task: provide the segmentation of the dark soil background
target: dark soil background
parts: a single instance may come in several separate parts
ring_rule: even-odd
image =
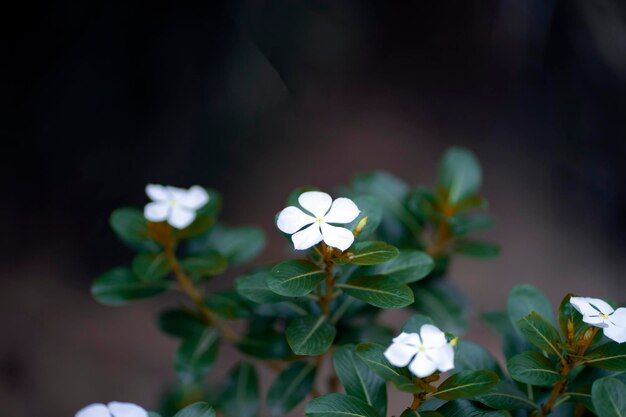
[[[170,365],[176,343],[159,334],[154,323],[155,312],[175,299],[160,298],[116,309],[95,304],[88,292],[92,279],[112,266],[128,263],[132,257],[108,228],[108,214],[117,206],[146,204],[143,187],[148,181],[187,186],[197,183],[219,189],[224,194],[224,219],[233,224],[256,223],[266,230],[270,243],[257,263],[275,262],[287,253],[272,218],[294,187],[310,183],[327,190],[348,182],[355,173],[383,167],[413,184],[434,182],[437,159],[450,144],[468,146],[481,158],[485,176],[484,190],[498,225],[485,235],[503,246],[502,256],[494,260],[459,259],[452,267],[453,280],[469,294],[474,313],[503,306],[510,287],[525,280],[542,288],[556,302],[569,291],[625,301],[626,119],[626,3],[619,0],[471,0],[452,2],[412,2],[253,0],[226,2],[49,2],[42,5],[20,2],[2,12],[1,136],[3,140],[2,244],[0,272],[0,414],[7,417],[70,416],[87,402],[120,399],[155,407],[160,393],[175,379]],[[498,350],[498,340],[475,318],[467,336]],[[233,361],[229,350],[216,375],[223,375]],[[237,271],[215,284],[227,287]]]

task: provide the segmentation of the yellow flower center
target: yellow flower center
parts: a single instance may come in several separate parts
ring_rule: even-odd
[[[316,224],[317,223],[321,223],[320,224],[323,222],[323,218],[318,217],[318,218],[315,219]]]
[[[422,352],[421,353],[426,351],[426,349],[424,345],[420,345],[418,349],[418,352]]]
[[[607,315],[603,313],[600,315],[603,320],[607,320],[608,319],[608,315]]]

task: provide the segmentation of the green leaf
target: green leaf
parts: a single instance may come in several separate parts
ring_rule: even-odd
[[[278,417],[286,414],[304,400],[311,391],[314,384],[316,370],[314,364],[303,362],[296,362],[287,368],[279,374],[270,387],[267,396],[267,406],[270,417]]]
[[[372,234],[377,229],[381,222],[383,213],[383,208],[376,198],[368,196],[358,196],[352,200],[356,204],[360,211],[359,216],[354,221],[344,226],[349,230],[353,231],[363,218],[367,217],[366,225],[364,226],[355,239],[357,242],[363,240]]]
[[[561,342],[561,338],[556,328],[555,328],[538,314],[534,312],[521,319],[517,322],[517,325],[522,334],[534,345],[540,349],[545,351],[549,354],[562,357],[562,352],[560,346]]]
[[[290,260],[276,265],[272,268],[267,282],[270,289],[277,294],[290,297],[298,297],[305,296],[311,292],[325,277],[326,273],[313,263],[305,260]]]
[[[600,417],[626,417],[626,385],[615,378],[603,378],[594,382],[592,388],[592,399],[596,414]]]
[[[390,364],[383,354],[386,348],[381,345],[373,343],[362,343],[357,346],[356,351],[357,356],[374,372],[385,380],[393,382],[396,387],[403,391],[415,393],[422,391],[413,384],[412,379],[406,368],[399,368]]]
[[[604,369],[612,371],[626,371],[626,344],[620,344],[613,342],[608,342],[588,353],[584,357],[584,362],[586,366]]]
[[[487,370],[492,371],[501,376],[502,374],[500,367],[495,359],[486,349],[479,345],[470,341],[464,340],[459,340],[455,352],[455,370]]]
[[[528,315],[534,311],[555,326],[554,314],[551,303],[543,293],[533,286],[526,284],[515,286],[510,292],[507,303],[507,311],[512,324],[515,326],[519,320]]]
[[[427,315],[431,318],[438,327],[455,334],[462,334],[467,326],[467,302],[462,292],[446,281],[441,280],[429,280],[429,282],[421,282],[417,285],[412,286],[414,294],[415,302],[413,306],[417,312]]]
[[[298,355],[310,355],[314,356],[322,354],[329,349],[336,335],[336,330],[334,325],[328,321],[326,317],[322,315],[306,315],[308,316],[299,317],[292,320],[287,328],[286,333],[287,340],[294,353]]]
[[[561,333],[567,337],[569,332],[568,327],[568,322],[572,322],[574,340],[576,340],[581,333],[589,327],[582,322],[582,316],[574,307],[570,302],[570,298],[575,295],[570,293],[564,297],[559,307],[558,316],[558,321]]]
[[[373,408],[363,401],[357,398],[342,394],[333,393],[320,396],[315,398],[308,403],[305,409],[305,415],[308,417],[380,417]]]
[[[183,384],[187,384],[202,380],[211,368],[217,355],[219,344],[219,333],[213,328],[207,328],[199,337],[195,337],[183,341],[176,353],[174,363],[175,369],[180,380]]]
[[[333,355],[335,372],[344,387],[347,394],[351,396],[362,400],[378,411],[379,416],[386,416],[387,402],[387,395],[385,381],[371,370],[355,353],[355,345],[345,345],[336,348]]]
[[[370,277],[362,277],[353,279],[345,283],[336,284],[336,287],[342,289],[346,294],[380,308],[401,308],[411,304],[414,300],[413,293],[409,287],[385,276],[372,276]]]
[[[510,417],[509,413],[504,411],[496,411],[482,408],[476,403],[465,400],[455,400],[457,401],[452,401],[445,404],[437,410],[441,414],[446,417]]]
[[[439,412],[433,411],[419,411],[417,410],[405,409],[400,416],[401,417],[444,417]]]
[[[228,290],[213,294],[204,300],[205,305],[212,311],[223,318],[231,320],[246,318],[251,315],[251,311],[250,304],[234,290]]]
[[[148,417],[161,417],[160,414],[157,413],[153,411],[148,411]]]
[[[226,390],[222,395],[221,410],[225,417],[255,417],[259,415],[259,393],[258,378],[254,367],[250,364],[243,362],[231,372]]]
[[[214,250],[210,250],[203,253],[199,253],[180,261],[181,266],[191,275],[195,277],[203,277],[215,275],[222,273],[227,268],[228,264],[227,259],[220,253]]]
[[[507,366],[510,374],[513,379],[520,382],[532,385],[545,386],[551,386],[562,378],[556,367],[556,364],[538,352],[524,352],[513,357],[508,361]]]
[[[175,284],[171,281],[142,281],[127,268],[116,268],[98,277],[92,284],[91,289],[91,293],[94,298],[101,303],[114,306],[121,305],[133,300],[151,297],[165,291]]]
[[[161,313],[159,317],[159,326],[160,330],[168,335],[184,339],[189,339],[200,336],[205,330],[207,326],[199,317],[185,310],[179,309],[170,309]]]
[[[497,384],[499,380],[498,376],[494,372],[488,371],[481,371],[463,370],[451,376],[439,385],[435,397],[447,400],[453,400],[461,398],[467,398],[476,396],[486,392]]]
[[[427,316],[419,314],[414,314],[404,323],[401,330],[407,333],[420,333],[421,327],[425,324],[434,324],[431,318]]]
[[[503,311],[492,311],[481,314],[486,323],[500,334],[502,339],[502,349],[507,359],[525,351],[531,350],[532,346],[512,324],[507,312]]]
[[[424,252],[417,250],[402,250],[396,258],[375,267],[374,272],[377,274],[385,275],[396,280],[397,282],[405,284],[415,282],[427,276],[434,269],[434,262],[432,258]]]
[[[475,398],[475,400],[480,402],[490,407],[501,410],[526,410],[533,411],[538,409],[537,404],[529,399],[527,395],[523,393],[514,385],[509,382],[501,380],[491,391]]]
[[[148,229],[148,222],[145,218],[140,210],[133,208],[122,208],[114,210],[111,215],[109,221],[111,227],[121,240],[133,249],[143,251],[155,251],[159,250],[159,245],[153,241]]]
[[[481,213],[471,214],[472,215],[460,214],[449,218],[450,227],[453,235],[458,237],[466,235],[477,230],[488,229],[494,225],[494,220],[490,215]]]
[[[249,226],[231,227],[222,224],[218,224],[207,233],[197,237],[189,242],[189,251],[192,253],[201,253],[211,250],[215,250],[225,256],[229,265],[238,265],[246,262],[257,256],[265,246],[266,238],[262,230],[256,227]]]
[[[184,408],[177,413],[176,413],[174,417],[216,417],[216,414],[214,410],[209,404],[202,402],[197,402]]]
[[[247,274],[240,277],[235,280],[235,285],[236,289],[240,295],[254,302],[261,304],[271,303],[270,304],[281,302],[288,299],[273,292],[269,287],[267,282],[270,276],[269,270],[263,270],[256,272]]]
[[[275,332],[268,332],[264,335],[249,335],[239,340],[236,347],[243,353],[250,356],[262,359],[284,359],[293,356],[292,352],[285,338],[284,334],[280,334]]]
[[[446,190],[448,203],[454,206],[462,200],[477,193],[481,185],[482,177],[481,168],[477,159],[473,153],[467,149],[459,147],[450,147],[445,152],[439,164],[439,172],[438,185]]]
[[[472,257],[483,258],[489,258],[498,256],[500,253],[500,247],[496,244],[485,242],[473,240],[463,240],[455,243],[453,247],[453,251],[458,254],[464,255]]]
[[[359,265],[374,265],[383,263],[391,260],[398,256],[399,250],[395,247],[384,242],[374,241],[356,242],[348,251],[345,258],[336,258],[332,260],[337,264],[345,264],[347,263]]]
[[[140,253],[133,259],[132,268],[133,273],[143,281],[159,280],[167,276],[171,270],[168,260],[164,253]]]

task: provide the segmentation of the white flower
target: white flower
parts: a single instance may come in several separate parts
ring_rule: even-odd
[[[384,354],[388,361],[394,366],[403,367],[409,365],[409,370],[418,377],[423,378],[431,375],[436,371],[445,372],[454,368],[454,349],[446,340],[445,334],[435,326],[430,324],[424,324],[420,329],[420,334],[403,332],[397,337],[393,339],[393,343],[388,347]]]
[[[607,303],[600,299],[585,297],[571,297],[570,302],[583,316],[583,321],[594,326],[602,328],[605,336],[619,343],[626,343],[626,308],[621,307],[615,310]]]
[[[98,403],[89,405],[76,413],[74,417],[148,417],[147,411],[137,405],[131,403],[115,402],[111,402],[106,405]]]
[[[145,206],[144,211],[144,215],[149,221],[156,222],[166,221],[172,226],[179,229],[183,229],[191,224],[196,219],[196,211],[203,206],[209,201],[209,197],[206,191],[200,186],[193,186],[187,190],[170,186],[166,186],[151,184],[146,185],[146,193],[153,201]]]
[[[333,226],[328,223],[344,224],[352,222],[359,215],[360,211],[354,202],[347,198],[338,198],[333,201],[327,193],[315,191],[302,193],[298,198],[298,203],[312,215],[306,213],[294,206],[283,209],[279,215],[277,225],[282,232],[290,234],[296,250],[305,250],[317,244],[323,240],[327,245],[344,251],[352,245],[354,238],[352,231],[342,227]]]

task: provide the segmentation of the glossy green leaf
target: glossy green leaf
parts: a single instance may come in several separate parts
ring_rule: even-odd
[[[214,293],[204,300],[206,306],[220,317],[231,320],[246,318],[251,315],[251,304],[234,290],[228,290],[217,293]]]
[[[459,340],[455,352],[455,370],[486,370],[494,372],[500,376],[502,375],[502,371],[495,358],[483,347],[470,341],[464,340]]]
[[[306,315],[308,316],[299,317],[292,320],[287,328],[286,334],[287,340],[294,353],[298,355],[320,355],[327,351],[335,338],[336,332],[335,326],[323,315]]]
[[[533,286],[526,284],[515,286],[510,292],[507,303],[507,311],[512,324],[516,326],[518,321],[534,311],[550,323],[555,325],[554,312],[551,303],[543,293]]]
[[[246,363],[242,363],[230,373],[227,387],[221,398],[221,410],[225,417],[255,417],[259,415],[259,391],[258,378],[255,369],[251,364]]]
[[[526,410],[533,411],[538,409],[537,404],[528,398],[526,394],[521,392],[516,386],[509,382],[501,380],[495,387],[488,392],[475,398],[475,400],[490,407],[500,410]]]
[[[213,328],[207,328],[200,336],[185,340],[183,342],[178,349],[175,356],[174,367],[181,382],[187,384],[196,381],[202,380],[212,367],[218,352],[219,342],[219,333]]]
[[[257,256],[265,246],[266,238],[262,230],[256,227],[249,226],[231,227],[222,224],[218,224],[207,233],[192,239],[189,243],[189,251],[194,254],[201,253],[211,250],[217,251],[226,257],[229,265],[238,265],[246,262]]]
[[[610,341],[587,353],[584,357],[584,363],[588,366],[614,371],[626,371],[626,343],[620,344]]]
[[[274,292],[280,295],[291,297],[298,297],[305,296],[311,292],[325,277],[326,273],[313,263],[305,260],[290,260],[276,265],[271,270],[267,283],[269,288]]]
[[[416,410],[406,409],[400,415],[400,417],[444,417],[443,415],[438,412],[434,411],[420,411]]]
[[[387,381],[393,382],[396,387],[400,390],[413,393],[422,391],[413,384],[412,379],[406,368],[399,368],[390,364],[384,355],[385,347],[381,345],[373,343],[360,343],[357,347],[355,352],[360,359],[374,372],[382,378]]]
[[[521,333],[534,345],[540,349],[545,351],[549,354],[562,357],[562,353],[560,345],[562,341],[557,329],[535,312],[533,312],[518,321],[517,325]]]
[[[363,218],[367,217],[366,225],[364,226],[355,239],[357,242],[363,240],[372,234],[377,229],[381,222],[383,213],[382,207],[378,200],[369,196],[358,196],[352,200],[356,204],[360,211],[359,216],[352,222],[344,226],[348,229],[353,231]]]
[[[362,400],[348,395],[334,393],[332,394],[326,394],[315,398],[308,403],[305,409],[305,415],[308,417],[380,417],[374,409]]]
[[[400,251],[395,247],[384,242],[374,241],[356,242],[348,251],[346,257],[333,259],[334,262],[338,264],[345,264],[347,263],[359,265],[374,265],[384,263],[397,257]]]
[[[481,185],[482,177],[481,168],[478,160],[472,152],[467,149],[459,147],[450,147],[445,152],[439,164],[439,172],[438,185],[447,191],[447,200],[449,204],[455,205],[465,198],[473,195],[477,193]]]
[[[413,306],[417,312],[431,317],[435,324],[440,328],[458,335],[463,333],[467,326],[467,302],[463,293],[453,286],[449,281],[441,280],[431,280],[414,285],[412,287],[414,294],[415,302]]]
[[[481,258],[486,258],[497,257],[500,253],[500,247],[496,244],[485,242],[473,240],[463,240],[455,243],[453,247],[454,253],[472,257]]]
[[[499,379],[496,373],[489,371],[482,371],[464,370],[452,375],[440,384],[435,395],[438,398],[449,400],[473,397],[484,393],[488,391],[498,383]]]
[[[133,274],[131,270],[127,268],[116,268],[98,277],[92,284],[91,289],[91,293],[94,298],[101,303],[114,306],[118,305],[122,305],[130,301],[150,297],[163,292],[175,285],[173,281],[143,281]]]
[[[564,336],[567,336],[569,331],[568,326],[568,321],[572,325],[574,340],[576,340],[583,330],[584,332],[588,327],[582,320],[582,316],[574,307],[570,302],[570,298],[575,295],[570,293],[564,297],[559,307],[558,316],[558,321],[561,332]]]
[[[209,404],[202,402],[198,402],[188,406],[184,408],[174,415],[174,417],[216,417],[215,411]]]
[[[247,355],[261,359],[284,359],[293,356],[292,351],[287,342],[284,334],[278,333],[273,331],[269,331],[263,335],[249,335],[239,340],[236,347],[243,353]]]
[[[538,352],[525,352],[511,358],[507,364],[509,373],[514,380],[531,385],[546,386],[551,386],[562,378],[557,369],[555,362],[550,360]]]
[[[210,250],[203,253],[198,253],[191,256],[180,261],[181,266],[191,275],[195,277],[205,277],[220,274],[228,267],[227,259],[222,254],[216,251]]]
[[[133,273],[142,280],[148,281],[155,280],[159,280],[166,277],[170,273],[171,269],[167,258],[164,253],[140,253],[133,259],[132,268]]]
[[[482,213],[475,213],[470,215],[460,214],[449,218],[449,222],[452,234],[458,237],[464,236],[478,230],[488,229],[494,225],[494,220],[490,215]]]
[[[425,324],[435,324],[430,317],[419,314],[414,314],[404,323],[401,330],[407,333],[420,333],[421,327]]]
[[[401,308],[410,305],[414,300],[413,293],[409,287],[385,276],[373,276],[369,277],[362,277],[353,279],[345,283],[335,284],[339,288],[347,294],[355,298],[359,299],[379,308]]]
[[[188,311],[180,309],[172,309],[164,311],[160,314],[158,323],[160,330],[168,335],[184,339],[190,339],[197,337],[203,333],[207,326],[200,317],[197,316]]]
[[[316,370],[314,364],[303,362],[295,362],[279,374],[270,387],[267,396],[267,406],[270,417],[276,417],[283,416],[303,401],[313,388]]]
[[[145,218],[140,210],[133,208],[122,208],[114,210],[111,215],[109,221],[111,227],[119,238],[130,247],[136,250],[155,251],[159,250],[159,245],[153,241],[148,229],[148,222]]]
[[[440,413],[445,417],[510,417],[509,413],[505,411],[501,411],[482,408],[479,404],[465,400],[455,400],[445,404],[437,410]]]
[[[365,402],[377,411],[380,416],[386,416],[387,402],[387,394],[385,382],[382,378],[372,371],[356,354],[354,345],[345,345],[336,348],[333,355],[335,372],[344,387],[347,394],[353,397],[358,398]]]
[[[238,293],[242,296],[254,302],[262,304],[269,303],[277,303],[285,300],[288,298],[277,294],[270,289],[267,282],[270,276],[269,270],[263,270],[257,272],[249,273],[240,277],[235,280],[235,286]]]
[[[595,410],[598,417],[626,417],[626,385],[615,378],[603,378],[594,382],[592,388],[592,399]]]
[[[375,267],[374,272],[377,274],[385,275],[396,280],[397,282],[405,284],[415,282],[427,276],[434,269],[434,262],[432,258],[424,252],[417,250],[402,250],[397,257],[385,263],[379,265]]]

